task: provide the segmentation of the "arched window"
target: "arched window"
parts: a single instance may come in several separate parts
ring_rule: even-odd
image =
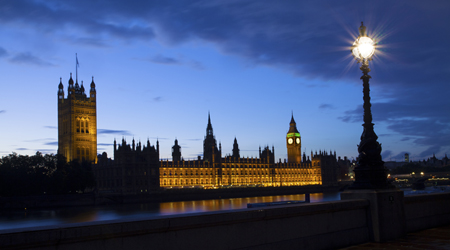
[[[79,118],[77,118],[76,123],[76,132],[79,133],[80,133],[81,122]]]
[[[81,121],[81,133],[84,133],[85,129],[85,121],[83,118]]]
[[[89,120],[88,119],[84,122],[86,123],[85,126],[85,132],[88,133],[89,133]]]

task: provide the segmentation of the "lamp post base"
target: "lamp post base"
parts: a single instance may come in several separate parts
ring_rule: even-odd
[[[377,168],[355,168],[354,171],[357,177],[353,184],[348,189],[396,189],[396,187],[388,182],[386,178],[387,174],[386,170],[382,165]]]
[[[377,242],[384,242],[404,236],[406,233],[406,222],[404,208],[404,193],[400,190],[387,190],[373,189],[371,190],[347,190],[341,193],[341,200],[362,199],[368,200],[370,204],[368,211],[368,226],[371,240]]]

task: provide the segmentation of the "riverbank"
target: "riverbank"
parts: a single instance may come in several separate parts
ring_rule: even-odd
[[[343,186],[332,186],[324,187],[320,185],[313,185],[309,186],[272,187],[233,188],[221,189],[172,189],[155,191],[147,194],[129,195],[99,194],[90,193],[88,194],[49,195],[34,196],[12,197],[0,197],[0,210],[6,210],[48,208],[70,207],[81,206],[99,206],[115,204],[147,203],[160,202],[185,201],[198,200],[234,198],[282,195],[314,193],[320,193],[335,192],[343,188]]]

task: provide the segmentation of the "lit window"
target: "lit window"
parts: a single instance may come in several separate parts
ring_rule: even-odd
[[[78,118],[76,121],[76,132],[79,133],[80,132],[80,128],[81,124],[80,126],[80,121]]]

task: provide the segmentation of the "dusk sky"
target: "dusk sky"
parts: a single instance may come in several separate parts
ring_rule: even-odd
[[[184,159],[192,159],[202,154],[209,111],[216,140],[222,143],[223,155],[231,154],[234,137],[238,141],[242,156],[257,157],[259,146],[275,146],[276,160],[287,158],[285,137],[293,114],[302,137],[302,151],[336,151],[337,156],[357,157],[363,121],[361,72],[350,52],[350,47],[357,36],[361,20],[378,45],[374,60],[370,62],[370,80],[373,120],[382,148],[383,161],[401,161],[406,151],[415,162],[435,155],[440,159],[450,151],[450,0],[408,1],[254,1],[234,0],[174,1],[117,1],[0,0],[0,157],[15,152],[19,154],[57,153],[57,91],[61,76],[66,96],[70,72],[75,77],[75,53],[79,56],[78,81],[87,87],[94,75],[97,93],[98,154],[106,151],[112,158],[114,137],[120,142],[124,136],[129,144],[133,138],[153,144],[159,139],[161,159],[171,158],[171,147],[178,138]]]

